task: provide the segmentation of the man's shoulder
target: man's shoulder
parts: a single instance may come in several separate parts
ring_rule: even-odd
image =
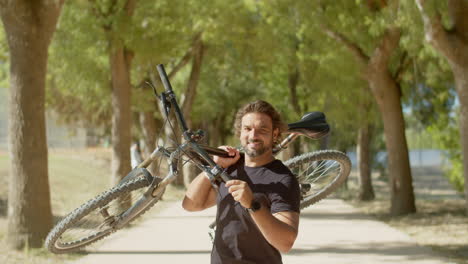
[[[270,168],[278,173],[283,174],[287,174],[293,176],[293,174],[289,168],[280,160],[277,159],[273,161]]]
[[[295,181],[297,180],[295,176],[287,166],[280,160],[276,160],[270,165],[269,169],[271,173],[278,181],[283,182],[288,182]]]

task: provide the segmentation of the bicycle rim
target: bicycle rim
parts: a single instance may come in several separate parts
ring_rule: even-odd
[[[285,163],[297,178],[300,185],[301,193],[301,204],[300,208],[302,209],[323,199],[337,189],[346,179],[350,173],[351,163],[348,157],[342,152],[331,150],[321,151],[307,153],[291,159],[285,162]]]

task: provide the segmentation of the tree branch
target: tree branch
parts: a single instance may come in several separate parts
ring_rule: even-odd
[[[434,14],[430,14],[427,5],[426,0],[415,0],[417,6],[420,11],[424,23],[425,31],[425,36],[426,40],[442,53],[446,57],[451,61],[456,61],[457,59],[453,51],[454,47],[453,46],[449,39],[450,34],[443,26],[441,20],[441,16],[438,12],[434,12]]]
[[[136,4],[136,0],[127,0],[127,1],[124,8],[126,12],[126,13],[130,18],[133,14],[135,9]]]
[[[181,59],[172,69],[168,76],[170,80],[171,79],[172,79],[180,69],[181,69],[186,65],[187,65],[191,58],[192,57],[193,49],[191,46],[186,53]]]
[[[387,30],[382,38],[382,39],[378,46],[375,50],[370,60],[371,67],[379,68],[383,69],[384,68],[388,68],[388,64],[391,57],[393,51],[398,47],[401,34],[401,30],[397,27],[392,27]]]
[[[325,34],[329,36],[331,38],[343,44],[356,58],[359,62],[363,64],[367,64],[369,60],[369,56],[367,56],[361,48],[355,43],[351,41],[345,36],[344,35],[333,30],[326,25],[322,25],[322,28]]]
[[[409,66],[412,61],[413,60],[409,58],[408,54],[409,53],[405,51],[400,59],[400,62],[396,71],[395,70],[394,79],[399,83],[402,79],[403,74]]]
[[[192,106],[194,102],[197,90],[198,83],[200,78],[203,57],[204,55],[204,46],[203,42],[200,38],[196,38],[193,49],[193,55],[192,68],[188,82],[187,87],[184,93],[181,98],[181,109],[183,113],[186,118],[187,123],[190,127],[191,122],[190,111],[191,113]]]
[[[168,76],[170,80],[171,79],[172,79],[178,71],[184,67],[189,62],[193,55],[193,52],[194,48],[201,39],[202,33],[203,32],[198,32],[193,38],[192,44],[186,53],[182,58],[171,71]]]
[[[369,10],[373,11],[377,11],[382,9],[386,7],[388,3],[387,4],[387,0],[367,0],[366,3]]]

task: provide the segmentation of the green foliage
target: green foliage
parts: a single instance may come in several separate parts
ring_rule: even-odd
[[[2,27],[0,30],[0,89],[4,88],[5,87],[9,87],[9,49],[4,28]]]
[[[464,190],[464,178],[463,171],[464,171],[463,167],[463,163],[461,158],[459,154],[458,157],[455,157],[451,156],[449,160],[450,160],[450,166],[449,166],[444,170],[444,174],[449,180],[456,190],[463,194]]]
[[[190,46],[193,37],[195,33],[191,19],[190,12],[193,12],[193,2],[179,1],[138,1],[135,12],[129,27],[129,33],[126,37],[126,43],[130,49],[134,51],[135,55],[133,62],[134,65],[132,75],[132,79],[138,83],[141,79],[148,77],[147,70],[152,67],[155,71],[155,65],[161,63],[167,65],[178,61],[186,52]]]
[[[108,56],[108,39],[119,38],[135,53],[132,62],[132,111],[152,111],[156,109],[151,89],[143,84],[158,63],[164,63],[169,73],[191,48],[194,37],[201,33],[205,51],[197,95],[191,116],[194,123],[213,122],[222,115],[224,119],[222,130],[230,134],[234,114],[239,106],[251,100],[262,99],[269,101],[282,112],[286,121],[291,122],[298,120],[302,113],[297,113],[291,103],[290,76],[297,69],[300,77],[296,87],[299,108],[302,112],[313,111],[324,111],[332,128],[330,147],[344,149],[354,146],[359,126],[367,121],[376,124],[376,138],[381,138],[381,123],[374,99],[362,77],[362,69],[352,54],[341,44],[324,34],[324,25],[342,34],[361,48],[366,55],[371,55],[385,31],[391,26],[399,26],[402,31],[400,46],[391,59],[390,71],[399,82],[408,126],[411,131],[420,131],[435,123],[439,129],[444,120],[448,120],[455,101],[451,71],[446,61],[424,42],[423,25],[414,0],[400,0],[398,9],[393,6],[394,1],[386,1],[389,6],[380,6],[381,1],[364,1],[360,0],[308,1],[275,0],[271,1],[232,1],[210,0],[202,4],[198,1],[152,1],[146,0],[138,1],[134,14],[130,19],[123,14],[123,0],[119,0],[112,10],[109,0],[97,1],[95,6],[87,0],[66,2],[51,48],[48,81],[48,106],[58,110],[67,121],[83,120],[94,125],[108,124],[110,117],[110,80]],[[171,81],[178,95],[182,95],[190,74],[190,62]],[[447,18],[445,1],[432,1],[434,10],[441,10],[445,23],[451,23]],[[449,149],[448,142],[438,141]],[[114,14],[105,16],[95,14]]]
[[[88,4],[82,1],[75,2],[71,1],[66,3],[63,8],[61,17],[50,48],[47,94],[47,105],[57,111],[65,122],[85,122],[91,125],[102,125],[110,122],[110,88],[109,65],[107,55],[107,41],[98,20],[92,15]]]
[[[449,164],[444,170],[445,174],[456,189],[460,191],[463,189],[463,175],[459,136],[459,131],[455,108],[456,96],[452,72],[446,60],[430,45],[424,41],[424,31],[420,14],[413,1],[402,1],[404,12],[399,21],[405,33],[402,37],[401,45],[409,55],[409,68],[402,76],[402,88],[404,92],[404,107],[411,110],[406,113],[407,138],[410,149],[419,148],[440,148],[445,150],[448,156]],[[451,27],[447,14],[447,1],[428,1],[429,12],[433,17],[438,11],[442,16],[443,22],[447,28]]]
[[[429,126],[428,130],[434,139],[446,153],[448,158],[448,165],[444,169],[444,173],[455,188],[460,191],[463,191],[464,187],[464,183],[463,168],[461,147],[460,142],[459,119],[458,107],[454,107],[448,115],[442,116]]]
[[[432,133],[428,132],[428,129],[420,125],[419,121],[414,120],[414,116],[410,116],[405,118],[408,125],[406,125],[407,129],[406,130],[406,136],[409,150],[430,149],[441,149],[442,147],[441,143],[437,139]]]

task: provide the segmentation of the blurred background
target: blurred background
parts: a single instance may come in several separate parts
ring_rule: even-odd
[[[0,233],[8,262],[25,257],[14,250],[41,247],[44,237],[58,219],[87,199],[111,186],[130,171],[130,148],[138,142],[143,159],[159,144],[174,144],[181,136],[167,128],[149,83],[154,84],[160,93],[163,89],[156,71],[156,64],[164,64],[190,128],[206,130],[205,143],[214,146],[239,144],[232,131],[235,113],[242,104],[258,99],[269,101],[279,110],[286,122],[296,122],[308,111],[324,111],[332,132],[321,141],[299,140],[279,158],[284,160],[301,153],[322,149],[335,149],[347,153],[353,161],[353,172],[348,182],[338,196],[377,213],[397,217],[418,214],[435,215],[450,202],[450,214],[466,225],[466,179],[468,175],[468,73],[468,22],[468,2],[460,0],[338,0],[334,1],[250,0],[232,1],[128,0],[22,1],[0,1],[2,28],[0,32]],[[466,241],[457,240],[442,251],[465,258]],[[181,193],[197,172],[188,166],[174,189]],[[30,259],[51,257],[42,252],[31,255]]]

